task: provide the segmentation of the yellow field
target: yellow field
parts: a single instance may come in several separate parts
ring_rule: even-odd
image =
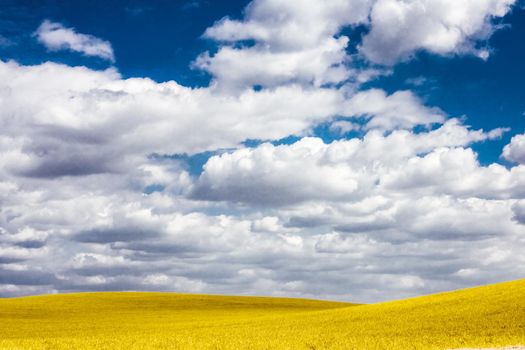
[[[521,280],[482,287],[404,300],[370,305],[357,305],[295,299],[186,295],[163,293],[89,293],[32,297],[0,300],[0,349],[269,349],[438,349],[499,346],[525,344],[525,280]]]

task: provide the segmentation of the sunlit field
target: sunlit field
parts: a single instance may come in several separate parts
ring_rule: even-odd
[[[296,299],[187,295],[164,293],[89,293],[30,297],[0,300],[0,349],[7,349],[416,349],[438,349],[503,346],[525,344],[525,280],[521,280],[459,291],[371,305],[358,305]]]

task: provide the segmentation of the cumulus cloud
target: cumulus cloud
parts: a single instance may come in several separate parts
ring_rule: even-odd
[[[44,20],[37,30],[35,34],[39,42],[43,44],[50,51],[68,50],[81,53],[87,56],[92,56],[97,57],[114,62],[115,60],[113,49],[109,42],[87,34],[77,33],[74,28],[68,28],[59,23],[48,20]]]
[[[346,0],[326,2],[320,1],[310,1],[306,7],[301,1],[280,1],[254,0],[245,10],[244,20],[222,19],[206,30],[204,36],[226,43],[213,56],[206,52],[196,60],[196,66],[208,71],[214,75],[216,83],[228,89],[235,89],[246,86],[257,85],[268,87],[291,82],[320,86],[324,84],[341,82],[351,77],[354,73],[346,65],[348,60],[346,49],[349,39],[345,36],[334,37],[342,27],[366,22],[372,1],[350,1]],[[238,47],[230,44],[253,40],[255,45]]]
[[[521,134],[513,137],[510,143],[504,147],[502,156],[509,161],[521,164],[525,164],[525,134]]]
[[[372,1],[335,1],[328,3],[321,1],[312,1],[306,6],[300,1],[279,1],[255,0],[249,4],[245,11],[245,19],[241,21],[224,18],[211,27],[207,29],[205,35],[220,41],[231,42],[250,39],[263,40],[278,48],[300,47],[312,47],[323,41],[326,37],[332,35],[345,24],[357,24],[366,22]]]
[[[204,165],[203,172],[192,190],[191,196],[196,199],[221,200],[266,205],[283,205],[305,201],[325,200],[338,201],[356,201],[377,191],[428,188],[431,192],[459,196],[469,196],[503,198],[523,195],[523,176],[525,169],[518,167],[508,170],[502,166],[494,164],[488,167],[480,167],[476,156],[470,148],[461,148],[475,141],[493,138],[496,133],[471,130],[452,120],[440,128],[426,133],[416,134],[406,131],[398,131],[385,136],[376,131],[370,132],[362,139],[340,140],[327,145],[320,138],[304,138],[294,144],[276,146],[264,144],[254,149],[243,149],[213,157]]]
[[[220,86],[230,89],[236,89],[248,86],[256,86],[271,87],[289,82],[296,82],[304,84],[312,83],[317,86],[330,83],[339,83],[350,77],[350,71],[342,64],[345,60],[345,49],[347,45],[348,39],[343,37],[338,39],[330,39],[316,47],[303,49],[299,51],[293,51],[273,52],[268,48],[253,47],[239,49],[227,46],[222,48],[212,56],[208,53],[199,56],[195,62],[195,66],[211,73]]]
[[[489,55],[489,50],[478,47],[477,42],[490,37],[497,27],[491,23],[494,18],[501,18],[509,12],[516,0],[485,0],[475,1],[421,0],[410,1],[402,0],[377,0],[373,6],[370,16],[370,31],[364,38],[359,50],[366,58],[375,63],[390,65],[409,58],[418,51],[422,50],[441,55],[464,53],[474,54],[483,59],[487,59]]]
[[[204,165],[204,171],[191,195],[195,198],[213,200],[227,200],[259,204],[276,205],[300,201],[327,198],[337,199],[346,197],[358,191],[358,175],[349,168],[319,164],[319,158],[326,147],[319,138],[304,138],[291,146],[273,146],[269,144],[265,144],[254,150],[246,149],[213,157]],[[296,171],[302,169],[300,173]]]

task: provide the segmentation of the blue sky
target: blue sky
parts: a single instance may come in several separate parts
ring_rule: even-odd
[[[359,301],[376,301],[520,277],[525,261],[518,254],[525,243],[525,64],[525,11],[517,0],[482,0],[468,3],[442,0],[296,1],[114,1],[3,1],[0,11],[0,225],[0,296],[83,290],[168,290],[215,293],[301,296]]]

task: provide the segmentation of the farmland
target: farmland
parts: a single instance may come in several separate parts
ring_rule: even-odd
[[[0,299],[0,349],[407,349],[436,349],[494,347],[525,344],[525,279],[487,286],[396,301],[366,305],[284,298],[238,297],[165,293],[145,293],[125,292],[64,294],[6,299]]]

